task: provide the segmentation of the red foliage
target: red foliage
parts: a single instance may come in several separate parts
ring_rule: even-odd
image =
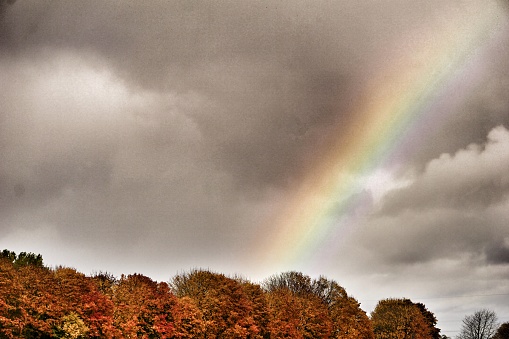
[[[0,257],[0,338],[50,338],[54,337],[121,338],[233,338],[259,339],[268,338],[284,338],[309,339],[313,338],[356,339],[390,338],[411,335],[417,339],[435,337],[439,330],[434,327],[437,319],[421,304],[415,304],[408,300],[382,300],[373,313],[371,321],[354,298],[348,296],[345,290],[335,282],[322,278],[315,280],[298,272],[289,272],[269,278],[263,288],[246,280],[229,278],[222,274],[199,270],[177,276],[172,280],[172,291],[167,283],[158,283],[145,276],[138,274],[123,276],[118,280],[106,273],[88,277],[72,268],[49,269],[37,264],[15,265],[11,259]]]

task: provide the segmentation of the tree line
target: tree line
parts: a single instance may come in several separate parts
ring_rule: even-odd
[[[4,249],[0,254],[0,338],[218,338],[292,338],[393,339],[438,339],[443,337],[436,326],[437,318],[422,304],[406,299],[386,299],[380,301],[370,317],[360,307],[360,303],[335,281],[322,277],[314,279],[299,272],[287,272],[271,276],[259,285],[240,277],[229,277],[223,274],[199,269],[177,275],[168,282],[157,282],[141,274],[123,275],[119,278],[101,272],[89,276],[67,267],[49,268],[43,265],[42,256],[31,253],[15,253]]]

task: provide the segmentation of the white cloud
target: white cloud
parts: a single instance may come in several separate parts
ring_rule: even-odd
[[[464,149],[457,151],[454,155],[444,154],[428,163],[424,171],[412,184],[407,187],[389,192],[383,201],[382,213],[397,214],[404,210],[408,209],[420,211],[431,208],[480,208],[497,203],[507,197],[509,185],[509,132],[503,125],[493,129],[488,135],[486,143],[482,145],[472,144]]]
[[[509,249],[507,245],[507,221],[509,217],[509,186],[508,182],[509,154],[509,131],[502,125],[488,132],[486,143],[470,145],[452,155],[444,154],[428,163],[423,172],[401,180],[394,180],[391,173],[379,171],[366,179],[366,186],[376,198],[373,212],[355,220],[355,230],[348,239],[342,241],[337,250],[338,257],[356,258],[352,260],[341,260],[341,267],[372,274],[387,273],[388,279],[398,279],[401,271],[416,266],[444,267],[461,266],[460,272],[468,267],[480,268],[487,264],[500,265],[498,270],[505,271],[509,262]],[[435,273],[430,273],[430,279],[436,279]],[[469,272],[462,272],[467,277]],[[429,273],[430,269],[422,269]]]

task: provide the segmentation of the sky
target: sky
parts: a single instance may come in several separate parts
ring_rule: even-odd
[[[292,270],[335,280],[360,302],[364,310],[370,313],[380,298],[405,297],[424,304],[436,315],[443,333],[454,338],[463,317],[481,308],[494,309],[502,322],[509,319],[509,3],[495,0],[454,0],[226,1],[152,1],[148,2],[0,0],[0,248],[42,254],[46,265],[68,265],[88,274],[105,270],[117,276],[137,272],[162,282],[193,268],[206,268],[226,274],[238,274],[257,282],[277,273]]]

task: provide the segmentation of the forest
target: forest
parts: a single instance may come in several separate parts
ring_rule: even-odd
[[[299,272],[285,272],[271,276],[259,285],[240,277],[231,277],[208,270],[195,269],[175,276],[168,282],[157,282],[141,274],[123,275],[117,278],[108,273],[100,272],[89,276],[67,267],[50,268],[45,266],[41,255],[23,252],[18,254],[4,249],[0,254],[0,338],[254,338],[345,338],[388,339],[392,338],[435,339],[446,338],[436,326],[437,318],[421,303],[415,303],[408,299],[381,299],[369,317],[360,307],[359,302],[337,283],[324,277],[314,279]]]

